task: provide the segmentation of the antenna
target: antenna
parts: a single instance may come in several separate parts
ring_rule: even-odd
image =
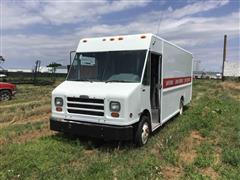
[[[160,27],[161,21],[162,23],[163,13],[161,11],[161,15],[158,22],[157,26],[157,30],[156,35],[158,35]]]

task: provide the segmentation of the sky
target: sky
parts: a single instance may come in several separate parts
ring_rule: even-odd
[[[137,1],[129,0],[112,1],[104,0],[83,1],[77,0],[10,0],[0,0],[0,26],[1,30],[0,39],[0,53],[6,60],[2,65],[6,68],[32,68],[36,60],[41,60],[41,65],[45,66],[52,62],[56,62],[66,65],[69,61],[69,52],[76,49],[80,39],[88,37],[93,37],[117,35],[124,35],[140,33],[152,33],[176,44],[193,53],[194,59],[198,64],[199,70],[212,71],[221,71],[223,52],[223,38],[226,33],[228,37],[227,46],[227,61],[240,61],[240,1],[234,0],[203,1],[199,0],[173,0],[167,1],[141,0]]]

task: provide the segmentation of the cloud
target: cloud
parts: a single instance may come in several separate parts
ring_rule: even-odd
[[[235,37],[239,35],[240,28],[239,23],[239,12],[236,12],[229,15],[221,17],[184,17],[180,19],[177,19],[170,17],[163,19],[160,25],[159,31],[159,35],[180,45],[189,47],[211,42],[211,43],[216,41],[226,33],[231,35]],[[156,22],[156,17],[151,13],[145,15],[149,18],[139,18],[131,22],[124,24],[116,24],[112,25],[104,24],[98,24],[85,27],[80,27],[76,29],[76,33],[80,36],[88,37],[92,36],[113,35],[117,32],[121,34],[141,33],[152,32],[156,31],[158,25],[151,22]],[[88,29],[88,31],[85,30]]]
[[[32,10],[30,11],[29,9],[9,3],[5,4],[6,3],[1,3],[1,9],[2,23],[0,28],[3,29],[17,29],[22,28],[28,25],[30,25],[38,23],[44,23],[43,18],[39,16],[36,12]],[[32,3],[31,6],[33,5]]]
[[[220,69],[222,54],[222,39],[224,34],[229,34],[229,41],[239,38],[240,33],[239,16],[239,12],[235,12],[218,17],[204,17],[201,13],[213,10],[226,5],[230,1],[212,1],[208,3],[201,1],[194,2],[177,9],[173,9],[171,5],[167,10],[158,11],[147,11],[135,17],[131,17],[128,21],[124,23],[119,20],[112,24],[104,23],[99,23],[95,20],[105,15],[111,17],[111,13],[129,10],[133,8],[146,6],[148,2],[143,1],[139,4],[128,1],[119,2],[114,0],[110,2],[106,1],[87,3],[58,3],[50,1],[47,6],[43,3],[31,4],[31,7],[25,5],[16,7],[19,17],[24,17],[27,19],[16,19],[12,20],[13,23],[9,25],[10,29],[16,26],[15,20],[19,25],[26,26],[36,23],[43,24],[53,27],[63,24],[80,22],[78,27],[65,30],[59,35],[41,35],[37,34],[27,35],[23,33],[11,34],[4,35],[3,40],[4,50],[7,59],[20,59],[24,62],[23,67],[33,63],[37,59],[43,60],[49,62],[56,60],[63,59],[68,62],[69,51],[75,49],[80,38],[98,36],[141,33],[149,32],[156,33],[159,24],[159,36],[186,48],[192,52],[197,60],[201,60],[203,67],[215,69]],[[230,48],[227,58],[235,60],[240,58],[239,49]],[[15,63],[8,61],[6,65],[11,66]],[[25,15],[33,13],[31,17]],[[11,15],[10,20],[14,13],[10,11]],[[214,46],[213,49],[208,47]]]
[[[4,57],[7,59],[5,65],[15,66],[21,64],[22,67],[31,67],[36,60],[40,60],[46,63],[41,65],[47,65],[48,62],[63,60],[61,63],[67,64],[69,59],[69,51],[75,49],[79,40],[74,37],[75,36],[70,35],[66,35],[58,37],[55,37],[47,35],[36,35],[32,36],[24,35],[6,35],[3,39],[3,51],[6,53]],[[16,60],[19,62],[13,62],[10,60]]]
[[[182,8],[174,10],[171,14],[167,14],[166,16],[168,16],[170,15],[175,18],[180,18],[182,17],[191,15],[196,14],[202,12],[208,11],[225,5],[229,3],[229,0],[223,0],[221,1],[199,1],[192,4],[187,5]]]
[[[123,1],[125,0],[117,1],[109,1],[105,0],[99,1],[46,1],[41,2],[39,1],[29,1],[25,1],[17,2],[5,2],[5,1],[1,4],[2,8],[3,23],[1,28],[6,29],[20,29],[30,25],[39,24],[59,25],[93,21],[99,18],[104,15],[109,14],[114,12],[125,11],[133,8],[146,6],[151,1],[145,1],[143,0],[136,3],[135,1]]]

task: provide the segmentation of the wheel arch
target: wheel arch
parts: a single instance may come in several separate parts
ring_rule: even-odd
[[[0,92],[4,91],[8,91],[12,96],[12,90],[7,88],[2,88],[4,89],[0,89]]]
[[[151,117],[150,111],[148,109],[144,109],[141,114],[140,117],[141,120],[141,117],[145,115],[146,116],[149,118],[149,122],[151,130],[152,132],[152,128]]]

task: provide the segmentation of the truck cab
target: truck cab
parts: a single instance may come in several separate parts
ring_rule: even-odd
[[[162,42],[151,34],[107,37],[82,39],[79,43],[73,62],[71,66],[66,80],[52,91],[52,115],[50,119],[50,127],[52,130],[105,139],[108,140],[134,140],[140,146],[147,143],[150,133],[161,125],[161,104],[162,74]]]

